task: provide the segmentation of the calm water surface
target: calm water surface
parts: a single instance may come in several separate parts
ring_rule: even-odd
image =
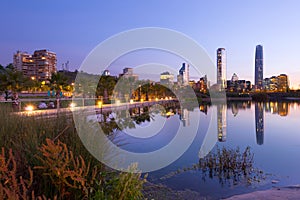
[[[149,173],[149,181],[163,184],[175,190],[183,190],[187,189],[199,192],[202,195],[215,199],[258,190],[266,189],[276,186],[283,186],[295,184],[300,184],[300,104],[296,103],[280,102],[257,103],[251,102],[236,102],[225,105],[205,106],[200,106],[200,122],[197,134],[192,144],[186,152],[177,160],[165,168]],[[187,127],[191,125],[195,117],[199,115],[199,108],[182,108],[170,107],[163,112],[148,112],[152,108],[147,108],[131,111],[131,118],[135,118],[135,122],[116,134],[118,141],[124,141],[122,148],[135,152],[148,152],[157,150],[168,144],[175,136],[180,125]],[[217,178],[211,178],[207,177],[204,179],[200,170],[189,170],[170,176],[166,176],[171,173],[183,168],[192,166],[200,161],[198,155],[202,144],[208,133],[217,141],[212,151],[219,147],[239,148],[243,150],[249,145],[254,156],[254,166],[264,172],[265,179],[263,179],[250,185],[243,181],[236,185],[229,183],[221,184]],[[215,112],[218,120],[216,126],[219,128],[214,132],[207,133],[208,128],[213,112]],[[136,134],[144,134],[145,138],[137,137]],[[155,129],[157,133],[151,135],[150,131]],[[276,184],[272,184],[272,180],[280,181]],[[191,134],[187,130],[185,134]],[[151,125],[151,130],[147,129]]]

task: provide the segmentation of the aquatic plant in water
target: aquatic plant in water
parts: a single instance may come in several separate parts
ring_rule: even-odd
[[[162,179],[169,178],[177,174],[187,171],[196,170],[200,170],[202,173],[202,180],[205,181],[207,177],[212,178],[210,179],[217,178],[222,185],[226,183],[236,185],[240,183],[245,182],[248,184],[257,183],[266,178],[262,170],[257,169],[253,167],[254,159],[254,155],[251,151],[250,147],[248,145],[242,153],[239,147],[235,148],[235,149],[224,147],[223,146],[221,150],[218,146],[216,151],[210,152],[206,157],[199,159],[199,163],[195,164],[190,167],[186,167],[178,170],[167,175],[161,178]]]

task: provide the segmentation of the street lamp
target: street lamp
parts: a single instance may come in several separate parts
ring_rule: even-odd
[[[139,91],[138,98],[139,96],[138,100],[141,101],[141,85],[139,85]]]
[[[31,105],[27,105],[25,108],[25,110],[30,112],[34,110],[34,107]]]
[[[102,113],[103,102],[102,101],[98,101],[98,106],[100,109],[101,115]]]

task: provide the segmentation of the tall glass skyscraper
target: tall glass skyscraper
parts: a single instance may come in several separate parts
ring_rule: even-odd
[[[263,89],[263,49],[262,45],[258,45],[256,46],[255,59],[255,88],[259,90]]]
[[[182,63],[182,67],[180,68],[178,78],[177,76],[179,84],[184,85],[188,85],[189,83],[189,64],[185,63]]]
[[[221,90],[224,90],[226,87],[226,55],[225,48],[218,48],[217,51],[217,83],[220,87]]]

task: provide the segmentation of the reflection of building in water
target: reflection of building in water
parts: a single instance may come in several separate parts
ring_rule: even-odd
[[[239,110],[241,110],[250,109],[251,107],[251,101],[247,101],[243,102],[232,102],[227,105],[227,107],[229,110],[230,108],[234,117],[238,115]]]
[[[257,101],[255,104],[255,115],[256,131],[256,140],[258,145],[262,145],[264,141],[264,107],[262,102],[258,103]]]
[[[289,112],[289,107],[287,102],[279,102],[278,105],[278,114],[281,116],[287,116]]]
[[[200,111],[206,114],[207,114],[208,106],[206,105],[200,105],[199,107]]]
[[[289,106],[287,102],[270,102],[266,103],[265,111],[267,112],[271,112],[273,114],[279,114],[281,116],[287,116],[289,112]]]
[[[183,108],[180,109],[180,113],[179,117],[180,115],[180,119],[182,122],[184,127],[187,126],[189,126],[190,125],[189,112],[187,109]]]
[[[217,118],[218,134],[218,140],[221,142],[225,142],[226,140],[226,136],[227,132],[226,129],[227,124],[226,120],[227,116],[227,105],[225,104],[221,105],[217,105]]]
[[[234,116],[234,117],[238,114],[239,108],[238,110],[238,105],[236,104],[232,104],[232,113]]]

